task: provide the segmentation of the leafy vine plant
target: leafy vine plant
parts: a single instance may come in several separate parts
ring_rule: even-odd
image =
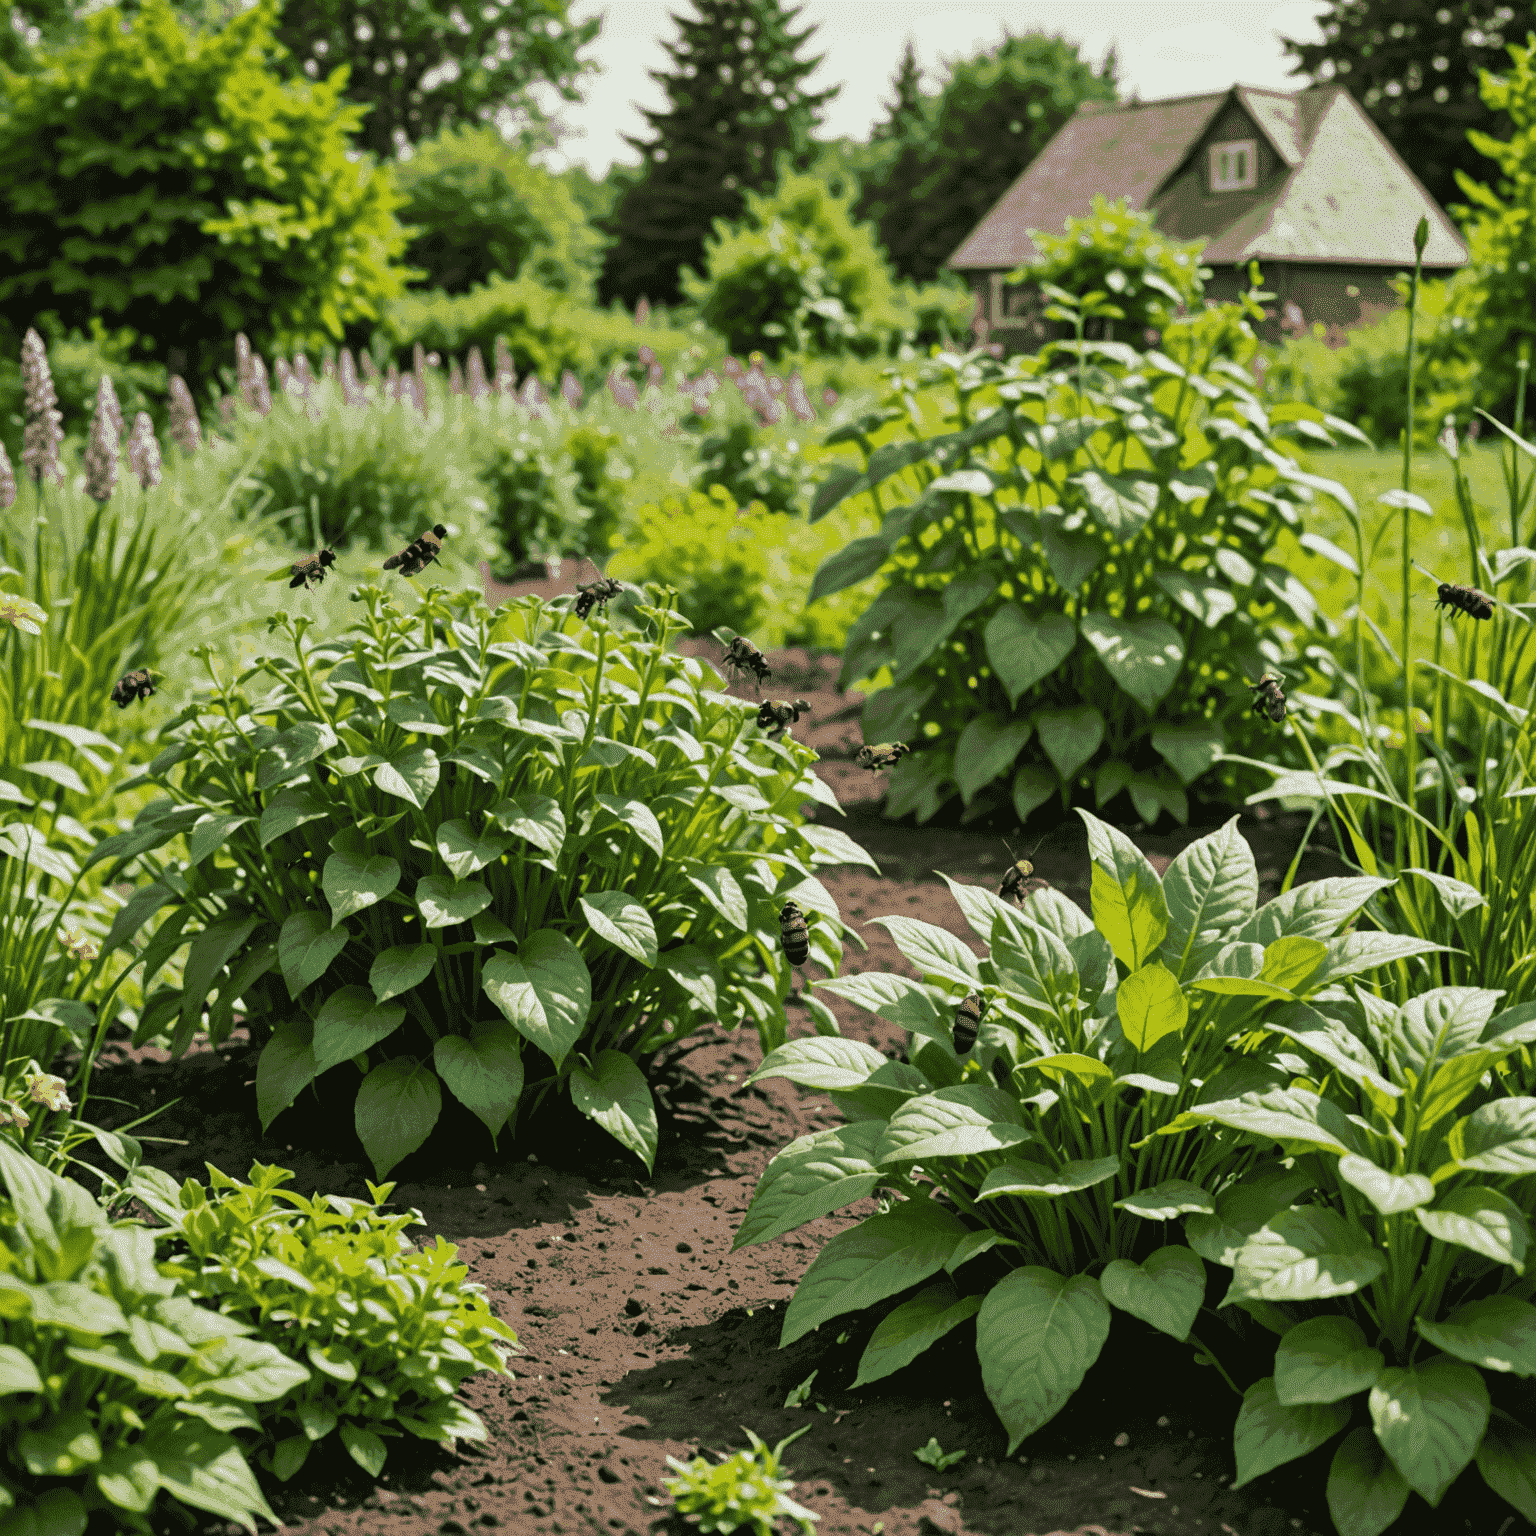
[[[414,613],[401,612],[376,586],[358,589],[361,616],[335,639],[311,641],[306,620],[272,616],[292,653],[262,656],[230,682],[204,649],[211,689],[167,726],[168,743],[141,778],[166,792],[95,855],[151,871],[118,920],[128,937],[163,912],[144,950],[142,1038],[167,1030],[181,1052],[201,1026],[215,1042],[228,1036],[236,1005],[265,1037],[255,1087],[264,1126],[326,1073],[357,1074],[355,1128],[380,1177],[424,1142],[442,1113],[444,1088],[496,1138],[519,1114],[558,1090],[649,1167],[657,1150],[657,1116],[641,1062],[710,1020],[755,1026],[765,1053],[784,1041],[791,971],[778,946],[778,907],[791,898],[812,917],[811,955],[835,975],[843,925],[815,867],[871,859],[841,831],[805,821],[804,801],[836,802],[810,768],[816,755],[790,735],[775,741],[756,725],[756,706],[726,695],[708,666],[667,648],[689,621],[667,605],[626,598],[585,620],[531,598],[491,613],[476,596],[430,589]],[[183,989],[153,987],[160,970],[189,939]],[[816,1004],[817,1028],[836,1029],[829,1010]],[[156,853],[179,838],[180,858]]]

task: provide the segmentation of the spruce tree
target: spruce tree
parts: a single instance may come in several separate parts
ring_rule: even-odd
[[[886,115],[871,130],[871,143],[903,139],[919,127],[923,116],[924,102],[920,87],[922,71],[916,60],[914,46],[909,37],[893,85],[896,95],[894,103],[884,104]]]
[[[1442,205],[1458,197],[1457,169],[1480,181],[1488,174],[1485,160],[1467,141],[1469,129],[1506,139],[1510,130],[1508,115],[1487,106],[1479,87],[1481,71],[1497,74],[1509,68],[1508,45],[1523,43],[1534,18],[1531,4],[1516,7],[1487,0],[1336,0],[1318,19],[1324,40],[1315,43],[1281,39],[1297,62],[1293,71],[1318,83],[1334,80],[1348,88],[1406,163]]]
[[[802,85],[822,59],[799,60],[796,55],[815,27],[794,34],[789,25],[801,11],[778,0],[694,0],[697,18],[673,15],[681,38],[665,45],[673,67],[651,75],[665,88],[670,105],[663,111],[643,111],[654,136],[647,141],[624,136],[643,158],[637,169],[616,173],[620,188],[610,216],[597,227],[612,240],[599,282],[599,299],[633,305],[642,296],[669,306],[679,301],[678,272],[686,264],[702,270],[705,240],[717,219],[733,222],[744,212],[746,191],[767,192],[775,184],[781,155],[796,171],[806,168],[815,151],[810,139],[823,108],[841,89],[810,93]]]

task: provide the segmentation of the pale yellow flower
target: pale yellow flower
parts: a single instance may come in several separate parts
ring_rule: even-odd
[[[0,1127],[7,1125],[13,1125],[19,1130],[25,1130],[30,1123],[30,1117],[27,1113],[11,1100],[0,1098]]]
[[[86,963],[94,962],[98,958],[99,948],[89,936],[77,930],[64,930],[59,935],[60,943],[73,958]]]
[[[73,1107],[66,1091],[66,1084],[62,1078],[49,1074],[40,1073],[28,1075],[24,1081],[29,1099],[54,1111],[67,1111]]]
[[[46,611],[36,604],[16,594],[0,593],[0,624],[8,624],[15,629],[34,635],[42,634],[42,625],[47,619]]]

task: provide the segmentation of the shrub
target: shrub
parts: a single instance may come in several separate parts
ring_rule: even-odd
[[[884,684],[865,704],[865,739],[910,738],[917,749],[892,774],[886,813],[928,819],[957,794],[971,817],[1010,806],[1021,819],[1053,797],[1109,805],[1126,791],[1141,818],[1187,817],[1187,790],[1225,753],[1270,749],[1246,687],[1280,659],[1295,630],[1326,626],[1306,588],[1270,557],[1282,526],[1297,526],[1319,482],[1276,449],[1279,432],[1298,426],[1332,441],[1320,411],[1297,403],[1264,413],[1246,370],[1223,353],[1247,330],[1241,317],[1216,308],[1169,327],[1163,353],[1107,342],[1058,343],[1036,358],[938,357],[918,371],[917,387],[942,391],[934,403],[946,430],[926,440],[904,406],[912,385],[898,383],[879,410],[828,435],[825,445],[856,441],[867,468],[836,467],[815,497],[813,520],[860,492],[875,490],[883,530],[850,544],[817,572],[812,601],[882,573],[887,585],[849,632],[842,682],[874,678]]]
[[[563,552],[586,548],[585,527],[591,514],[577,495],[581,480],[575,469],[563,463],[530,428],[499,411],[465,424],[466,457],[489,503],[489,518],[499,545],[499,556],[492,573],[503,576],[525,561],[559,556]]]
[[[147,1533],[160,1493],[256,1532],[255,1516],[277,1523],[232,1432],[261,1428],[256,1406],[282,1397],[310,1373],[272,1344],[251,1338],[245,1324],[195,1303],[156,1267],[152,1236],[138,1224],[110,1223],[84,1187],[44,1170],[0,1135],[0,1169],[13,1206],[0,1250],[0,1272],[7,1303],[0,1311],[0,1361],[6,1390],[0,1401],[5,1468],[0,1475],[0,1509],[16,1531],[84,1531],[90,1511],[107,1510],[114,1529]]]
[[[524,274],[545,287],[591,303],[602,244],[565,180],[530,161],[527,150],[508,143],[494,126],[448,128],[436,138],[416,146],[410,158],[390,167],[401,200],[400,222],[415,229],[404,259],[424,274],[417,285],[459,295],[496,275],[514,279]]]
[[[968,924],[989,949],[982,959],[944,930],[906,916],[878,918],[920,979],[868,972],[815,984],[911,1032],[905,1061],[851,1038],[791,1040],[768,1056],[749,1081],[778,1076],[827,1091],[847,1123],[797,1139],[774,1158],[761,1178],[733,1246],[760,1244],[883,1189],[882,1209],[827,1242],[802,1279],[784,1315],[781,1348],[834,1318],[904,1296],[867,1339],[854,1388],[891,1374],[973,1316],[983,1385],[1007,1432],[1007,1455],[1062,1409],[1102,1350],[1114,1307],[1210,1354],[1193,1332],[1207,1281],[1198,1253],[1165,1241],[1166,1224],[1187,1212],[1211,1212],[1218,1193],[1257,1162],[1256,1151],[1231,1139],[1192,1131],[1194,1105],[1300,1094],[1290,1043],[1318,1017],[1306,1002],[1339,990],[1338,982],[1425,949],[1420,941],[1381,934],[1338,934],[1382,882],[1336,878],[1291,890],[1259,909],[1254,857],[1233,821],[1179,853],[1161,879],[1129,839],[1083,811],[1092,860],[1092,921],[1056,890],[1036,889],[1010,904],[980,887],[947,882]],[[1317,1049],[1332,1066],[1359,1052],[1336,1030]],[[966,999],[973,1009],[970,1038],[962,1038]],[[1257,1029],[1275,1034],[1255,1049]],[[1284,1187],[1305,1187],[1300,1171]]]
[[[181,713],[146,777],[168,793],[96,853],[124,864],[187,834],[187,858],[148,865],[155,872],[130,931],[162,903],[174,908],[153,939],[157,961],[192,936],[171,1046],[186,1050],[210,991],[209,1038],[227,1037],[237,998],[248,1016],[276,1024],[257,1065],[257,1107],[266,1125],[323,1072],[362,1068],[354,1115],[359,1136],[380,1177],[423,1142],[440,1116],[442,1084],[496,1136],[523,1105],[557,1090],[650,1166],[658,1131],[650,1092],[638,1062],[714,1018],[729,1029],[751,1019],[765,1051],[783,1039],[790,970],[778,947],[778,903],[788,895],[817,915],[816,957],[835,970],[841,929],[834,904],[809,868],[867,857],[841,833],[801,821],[803,799],[831,797],[809,769],[815,755],[792,739],[769,741],[754,727],[755,707],[717,693],[712,671],[667,649],[682,616],[640,605],[648,633],[619,633],[597,612],[586,627],[532,599],[492,614],[469,592],[447,601],[433,588],[410,615],[367,586],[360,618],[333,641],[308,641],[306,621],[272,620],[291,640],[293,657],[263,656],[234,683],[220,682]],[[246,691],[259,678],[277,685],[258,701]],[[150,1011],[139,1038],[169,1022]],[[275,999],[278,972],[293,1004]]]
[[[180,18],[169,0],[149,0],[129,19],[115,6],[88,17],[80,34],[31,72],[4,76],[5,108],[0,128],[0,312],[17,333],[45,310],[63,331],[87,328],[95,316],[153,338],[160,360],[181,351],[191,377],[208,377],[239,330],[258,341],[314,345],[376,315],[403,282],[392,262],[404,246],[386,173],[348,158],[361,110],[342,103],[343,70],[321,83],[281,82],[272,68],[276,0],[263,0],[216,30],[198,30]]]
[[[454,1397],[463,1379],[480,1370],[507,1372],[508,1343],[515,1347],[516,1333],[493,1315],[454,1247],[439,1237],[431,1247],[414,1248],[404,1229],[424,1222],[418,1210],[388,1217],[381,1211],[394,1186],[369,1186],[370,1201],[328,1196],[305,1198],[279,1188],[294,1176],[287,1170],[254,1164],[246,1185],[210,1166],[208,1187],[190,1178],[179,1187],[158,1169],[138,1168],[123,1186],[167,1225],[155,1235],[167,1249],[166,1271],[192,1299],[213,1305],[251,1338],[309,1362],[308,1379],[294,1384],[262,1413],[263,1461],[283,1481],[300,1471],[312,1447],[337,1435],[355,1461],[376,1479],[387,1459],[384,1438],[404,1433],[449,1444],[486,1437],[482,1420]]]

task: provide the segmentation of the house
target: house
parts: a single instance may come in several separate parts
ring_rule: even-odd
[[[1041,259],[1028,231],[1061,232],[1067,218],[1089,213],[1095,193],[1156,214],[1157,228],[1180,240],[1206,239],[1201,261],[1214,272],[1205,289],[1208,299],[1231,300],[1245,286],[1247,262],[1258,259],[1265,290],[1276,294],[1264,332],[1269,340],[1302,324],[1325,323],[1332,335],[1400,303],[1388,280],[1413,265],[1412,232],[1423,214],[1431,229],[1422,264],[1427,276],[1446,276],[1469,258],[1457,229],[1343,85],[1329,83],[1290,93],[1240,86],[1221,93],[1114,105],[1086,103],[1065,124],[946,262],[965,277],[977,295],[977,321],[1007,353],[1036,349],[1051,328],[1037,318],[1040,295],[1027,284],[1005,284],[1008,272]]]

